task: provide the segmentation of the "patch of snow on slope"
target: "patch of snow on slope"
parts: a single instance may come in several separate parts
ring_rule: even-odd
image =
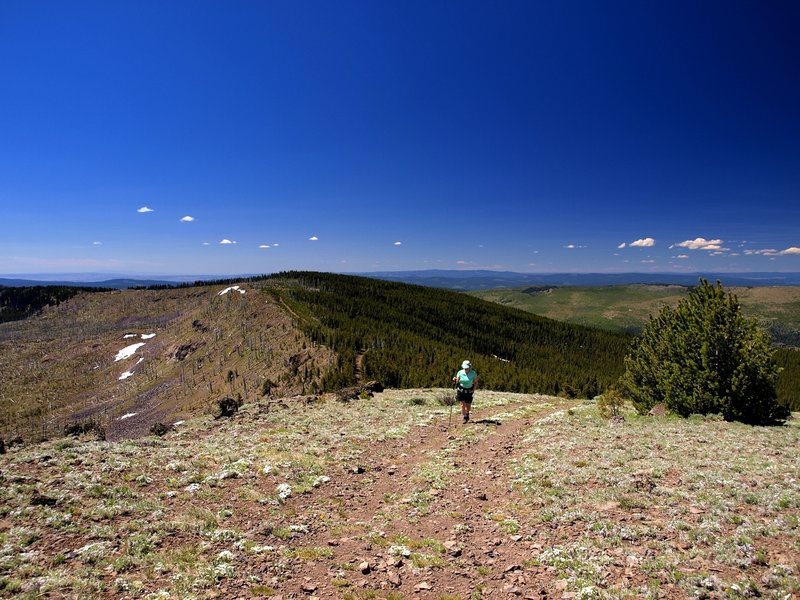
[[[156,334],[154,333],[150,333],[152,334],[141,334],[141,339],[145,340],[153,338]]]
[[[129,357],[133,355],[141,346],[146,345],[142,342],[130,345],[124,348],[118,352],[115,358],[115,362]]]
[[[124,415],[123,415],[118,419],[120,420],[124,420],[131,417],[135,416],[139,413],[128,413]]]
[[[129,371],[125,371],[127,372],[122,373],[118,379],[120,380],[124,380],[134,375],[133,374],[133,373]]]
[[[242,294],[246,294],[244,289],[240,289],[240,286],[236,285],[237,286],[232,286],[225,289],[221,291],[218,295],[224,295],[231,291],[237,291]]]

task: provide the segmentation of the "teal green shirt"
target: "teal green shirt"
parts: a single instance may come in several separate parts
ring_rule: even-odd
[[[471,389],[478,378],[478,373],[474,369],[470,369],[469,374],[463,369],[456,374],[457,382],[460,388]]]

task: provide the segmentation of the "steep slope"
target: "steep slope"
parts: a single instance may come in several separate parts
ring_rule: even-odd
[[[289,315],[268,296],[245,284],[235,287],[218,285],[154,290],[128,290],[81,294],[30,319],[0,325],[0,415],[0,437],[34,439],[62,431],[65,424],[75,420],[94,419],[101,421],[110,439],[142,435],[156,422],[168,423],[213,407],[215,401],[226,396],[248,400],[264,393],[297,394],[314,387],[315,373],[331,365],[331,353],[323,348],[310,348],[302,333],[293,327]]]

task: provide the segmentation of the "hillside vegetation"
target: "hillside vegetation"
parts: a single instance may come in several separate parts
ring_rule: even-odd
[[[56,306],[82,292],[106,291],[102,288],[95,288],[53,285],[10,287],[0,285],[0,323],[10,321],[24,319],[40,312],[48,306]]]
[[[60,433],[70,422],[94,419],[104,426],[110,440],[145,435],[155,423],[170,423],[214,408],[217,401],[226,397],[247,402],[264,396],[311,395],[375,379],[392,388],[446,386],[464,358],[472,360],[488,389],[590,398],[617,381],[631,339],[623,333],[596,330],[543,318],[521,310],[484,301],[462,293],[367,278],[297,271],[241,281],[221,281],[192,285],[79,293],[62,298],[43,290],[33,297],[55,301],[35,302],[42,310],[23,320],[0,323],[0,438],[40,439]],[[779,384],[779,398],[795,407],[800,406],[800,362],[796,353],[778,356],[785,369]]]
[[[268,278],[263,284],[296,314],[298,325],[310,339],[337,352],[337,369],[325,375],[325,389],[334,389],[355,382],[356,356],[363,356],[363,378],[379,380],[389,387],[417,387],[447,384],[464,359],[469,357],[478,371],[485,387],[502,391],[577,395],[590,398],[612,384],[622,372],[622,360],[629,343],[628,336],[566,324],[480,300],[464,294],[438,289],[350,276],[321,273],[291,272]]]
[[[313,373],[330,367],[332,359],[326,348],[311,349],[302,332],[294,328],[284,309],[276,305],[269,296],[242,285],[239,290],[218,284],[209,286],[79,293],[70,299],[45,308],[42,313],[27,319],[0,324],[0,438],[38,439],[60,433],[67,423],[89,419],[101,422],[110,439],[144,435],[155,422],[169,423],[213,408],[215,401],[225,397],[247,400],[268,393],[290,395],[313,387]],[[298,365],[307,368],[301,375]]]

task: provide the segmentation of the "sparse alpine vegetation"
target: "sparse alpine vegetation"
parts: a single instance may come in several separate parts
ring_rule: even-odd
[[[448,425],[449,407],[439,401],[446,389],[391,390],[345,404],[326,394],[310,405],[301,399],[259,400],[246,404],[230,419],[195,418],[163,436],[113,442],[63,438],[9,449],[0,461],[0,598],[137,598],[267,597],[395,600],[418,597],[457,600],[497,597],[614,598],[790,598],[800,594],[800,497],[798,482],[800,430],[794,421],[783,427],[754,427],[713,418],[640,417],[629,405],[621,409],[624,421],[606,420],[592,402],[543,396],[481,391],[476,398],[473,423]]]

